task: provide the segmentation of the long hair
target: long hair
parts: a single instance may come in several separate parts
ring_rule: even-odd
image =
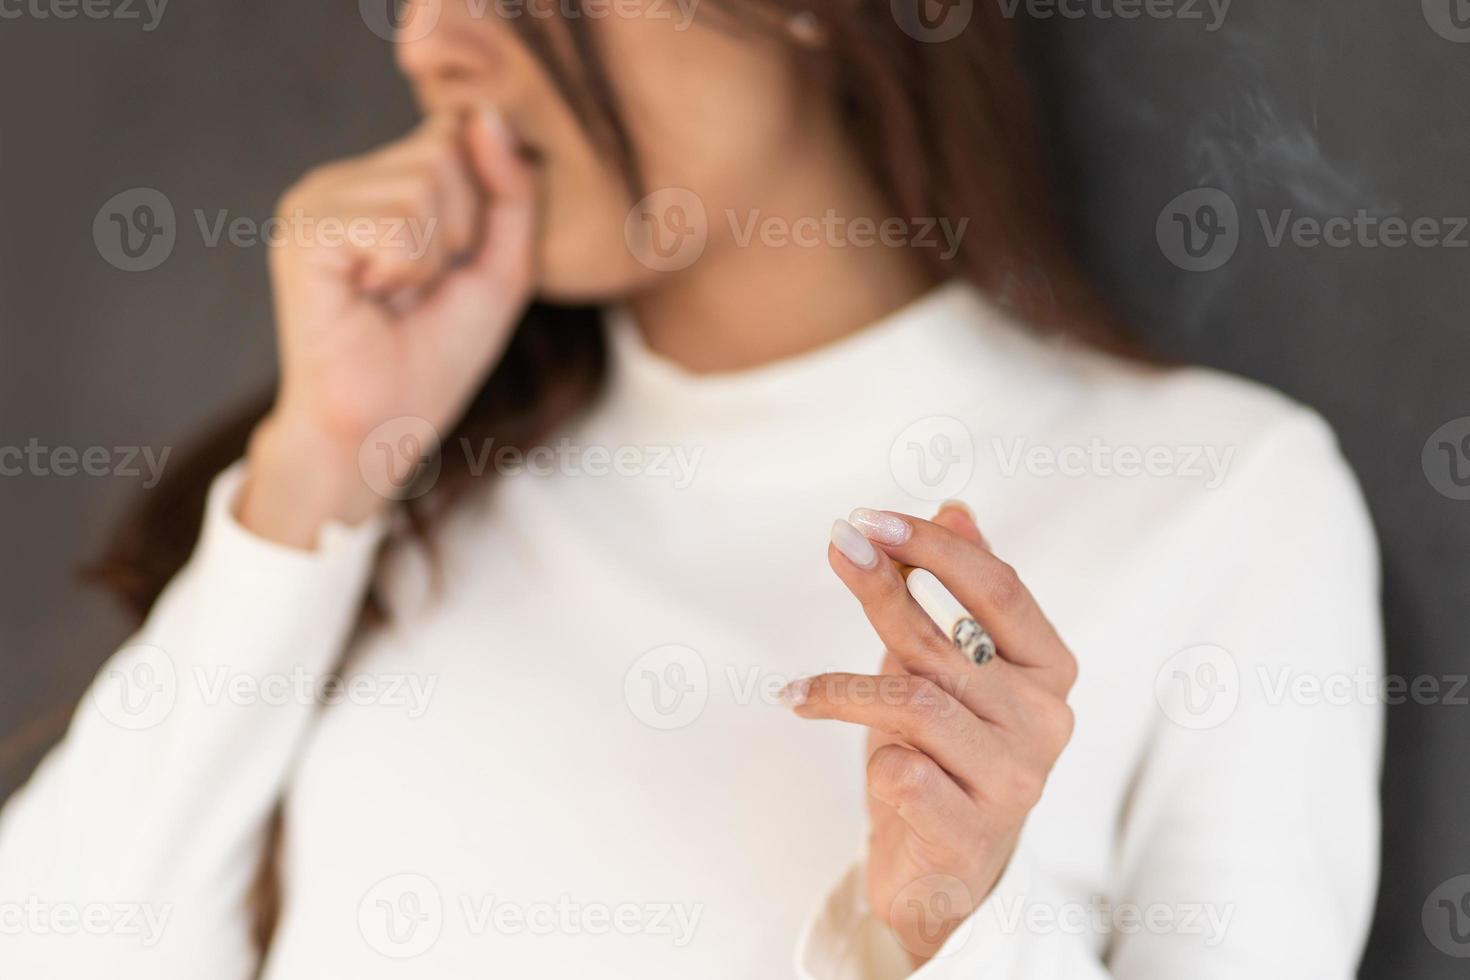
[[[894,214],[969,221],[955,253],[915,249],[934,279],[965,278],[1033,327],[1125,353],[1132,351],[1074,262],[1061,226],[1042,148],[1034,96],[1021,63],[1013,26],[996,4],[958,0],[970,23],[946,41],[926,36],[922,21],[899,16],[902,3],[918,8],[932,0],[781,0],[757,10],[732,9],[740,0],[724,0],[730,29],[761,31],[786,38],[805,78],[825,88],[838,111],[848,139]],[[604,344],[597,310],[534,304],[524,316],[500,361],[445,442],[532,446],[597,398],[606,366]],[[141,620],[186,560],[198,535],[208,488],[214,476],[244,454],[249,436],[271,404],[270,391],[210,432],[174,466],[121,527],[93,572]],[[585,128],[603,143],[637,200],[640,169],[612,81],[579,0],[570,0],[573,15],[548,22],[531,16],[515,19],[524,41],[547,68]],[[425,495],[402,504],[417,531],[427,532],[445,509],[491,471],[476,475],[461,454],[444,454],[438,479]],[[255,938],[267,950],[279,911],[280,885],[276,864],[282,827],[278,809],[254,895]],[[785,30],[793,16],[820,26],[820,43],[802,43]]]

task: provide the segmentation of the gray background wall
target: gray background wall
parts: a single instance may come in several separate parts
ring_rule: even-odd
[[[1460,245],[1272,244],[1259,218],[1366,216],[1433,217],[1446,237],[1470,211],[1470,34],[1449,17],[1465,1],[1294,3],[1236,0],[1214,31],[1215,12],[1178,0],[1172,16],[1129,19],[1023,14],[1062,161],[1064,200],[1094,270],[1132,322],[1169,352],[1265,380],[1316,406],[1332,420],[1365,485],[1383,542],[1391,673],[1436,680],[1445,692],[1470,669],[1470,501],[1456,499],[1447,456],[1423,448],[1441,424],[1470,416],[1470,232],[1459,232]],[[192,212],[266,219],[278,191],[310,164],[368,147],[406,128],[413,116],[384,44],[363,26],[354,4],[249,3],[169,6],[152,32],[142,19],[0,20],[0,446],[174,447],[201,422],[264,384],[273,370],[263,248],[206,247]],[[72,704],[123,628],[107,601],[77,585],[73,572],[142,484],[143,477],[25,477],[0,478],[0,737],[0,793],[8,792],[34,763],[46,716]],[[1420,914],[1438,885],[1470,870],[1469,705],[1439,701],[1390,708],[1385,793],[1385,868],[1379,912],[1363,977],[1463,977],[1447,913]],[[164,191],[179,213],[178,240],[170,260],[148,273],[126,273],[104,263],[92,239],[93,216],[114,193],[141,186]],[[1203,185],[1223,193],[1235,209],[1236,251],[1207,253],[1208,272],[1180,269],[1180,243],[1155,229],[1175,195]]]

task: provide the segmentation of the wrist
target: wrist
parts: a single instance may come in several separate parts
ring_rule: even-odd
[[[267,417],[253,433],[247,451],[247,477],[235,506],[235,518],[250,532],[281,544],[308,550],[314,547],[323,524],[334,522],[355,526],[386,511],[391,501],[374,492],[363,478],[358,467],[358,447],[345,445],[311,426],[272,415]]]

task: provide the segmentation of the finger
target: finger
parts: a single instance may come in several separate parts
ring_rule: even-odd
[[[397,144],[388,151],[392,156],[382,165],[383,172],[426,174],[432,179],[436,193],[437,230],[443,233],[443,250],[452,259],[467,257],[480,239],[483,204],[483,191],[460,135],[462,127],[460,114],[452,112],[438,112],[426,118],[412,137]]]
[[[329,213],[341,216],[343,247],[355,251],[362,268],[360,283],[369,290],[428,286],[440,279],[458,257],[469,252],[474,242],[479,201],[465,162],[451,155],[432,163],[419,163],[413,169],[365,175],[335,191],[329,203]]]
[[[915,599],[896,564],[845,521],[838,521],[833,527],[833,542],[829,549],[829,561],[834,571],[859,601],[866,616],[899,670],[931,679],[978,717],[1011,728],[1017,727],[1020,706],[1012,690],[1018,668],[998,657],[978,668]],[[865,555],[873,561],[869,568],[858,563]],[[842,549],[851,550],[855,558]]]
[[[955,677],[971,666],[956,645],[924,611],[909,592],[899,566],[882,551],[874,547],[860,531],[848,522],[840,520],[833,524],[828,557],[833,570],[859,601],[867,618],[886,647],[899,658],[905,670],[936,679]]]
[[[1001,745],[985,724],[937,684],[924,677],[902,674],[868,675],[828,673],[796,681],[783,691],[783,699],[803,718],[839,720],[859,724],[895,736],[929,756],[971,794],[983,783],[991,761]]]
[[[971,841],[977,816],[975,803],[944,769],[926,754],[895,742],[877,747],[867,762],[867,791],[875,799],[892,808],[916,836],[933,846],[956,851],[964,849]]]
[[[973,513],[969,507],[961,501],[952,499],[942,503],[933,521],[953,531],[971,542],[989,550],[989,545],[979,528]]]
[[[987,629],[994,639],[1001,656],[1013,663],[1045,672],[1048,684],[1065,693],[1075,679],[1076,666],[1072,655],[1013,568],[982,547],[939,524],[896,513],[859,509],[852,514],[852,522],[882,551],[895,560],[931,571]]]
[[[530,281],[537,217],[536,184],[533,169],[518,153],[516,139],[497,112],[488,108],[475,113],[466,128],[465,140],[473,170],[486,192],[483,217],[484,235],[473,261],[479,272],[499,283],[519,285]]]

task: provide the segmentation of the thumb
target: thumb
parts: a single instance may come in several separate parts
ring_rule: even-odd
[[[464,123],[464,148],[472,173],[482,192],[479,242],[466,261],[451,273],[423,312],[444,331],[455,331],[464,319],[483,326],[483,321],[511,316],[528,300],[535,281],[534,262],[539,215],[536,174],[516,150],[516,140],[493,107],[474,111]]]
[[[480,243],[469,263],[477,277],[514,289],[530,287],[537,221],[537,182],[532,168],[518,152],[516,139],[495,109],[487,107],[474,112],[466,125],[464,139],[471,168],[484,193]]]

